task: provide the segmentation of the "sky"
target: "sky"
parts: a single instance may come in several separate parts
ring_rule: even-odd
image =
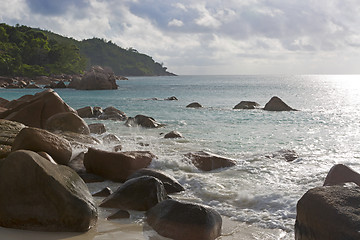
[[[360,74],[360,0],[195,0],[59,0],[0,0],[0,21],[12,25],[18,24],[37,27],[79,40],[97,37],[109,40],[124,48],[133,48],[152,57],[156,61],[164,64],[169,71],[180,75],[249,74]]]

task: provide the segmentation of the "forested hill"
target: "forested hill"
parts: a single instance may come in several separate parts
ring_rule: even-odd
[[[91,66],[96,65],[110,67],[117,75],[128,76],[152,76],[175,75],[166,71],[167,68],[161,64],[156,62],[149,56],[142,54],[131,48],[125,49],[118,46],[110,41],[96,38],[79,41],[72,38],[65,37],[51,32],[18,25],[14,27],[1,22],[0,27],[0,76],[33,76],[57,74],[76,74],[81,73]]]

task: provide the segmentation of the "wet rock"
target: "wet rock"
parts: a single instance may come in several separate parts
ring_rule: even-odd
[[[36,153],[29,151],[20,150],[12,153],[6,158],[0,161],[0,226],[8,228],[14,228],[41,231],[74,232],[83,232],[88,230],[96,224],[97,218],[97,209],[92,197],[89,192],[87,187],[77,174],[68,167],[59,165],[54,165]]]
[[[125,113],[119,110],[114,107],[108,107],[104,109],[103,112],[98,118],[104,120],[114,120],[123,121],[127,120],[127,117]]]
[[[65,131],[88,135],[90,134],[90,130],[88,126],[84,120],[76,114],[72,112],[62,112],[49,117],[45,123],[45,129],[53,132],[56,131],[60,131],[65,132]]]
[[[113,193],[113,191],[108,187],[105,188],[99,191],[92,194],[92,196],[101,197],[107,197]]]
[[[23,128],[16,137],[13,143],[12,147],[12,151],[21,150],[21,149],[34,151],[35,152],[41,152],[43,151],[47,153],[59,164],[67,165],[72,155],[72,149],[70,143],[65,139],[61,137],[42,129],[34,128]]]
[[[209,207],[197,204],[181,202],[174,200],[166,200],[161,202],[146,212],[146,221],[156,232],[165,237],[178,240],[213,240],[221,235],[222,219],[219,213],[213,209]]]
[[[167,193],[170,194],[183,191],[185,190],[183,186],[173,177],[159,170],[145,168],[137,171],[131,175],[128,179],[131,179],[143,176],[150,176],[154,177],[158,179],[163,183]]]
[[[123,148],[122,145],[117,145],[113,147],[113,151],[116,152],[120,152],[122,149]]]
[[[84,164],[86,168],[87,172],[96,174],[110,180],[117,182],[124,182],[131,174],[140,169],[147,167],[156,156],[151,153],[147,151],[118,152],[111,152],[105,151],[89,148],[88,152],[85,155],[84,160]]]
[[[89,106],[85,107],[84,107],[76,110],[78,114],[81,118],[91,118],[95,117],[94,115],[93,108]]]
[[[30,84],[25,87],[27,89],[40,89],[41,87],[35,84]]]
[[[94,117],[98,117],[102,115],[103,113],[103,109],[100,107],[97,106],[93,107],[93,109]]]
[[[172,131],[170,132],[166,134],[165,134],[164,138],[183,138],[183,137],[181,133],[177,131]]]
[[[120,219],[126,219],[130,218],[130,213],[128,211],[124,210],[121,210],[117,211],[117,212],[113,214],[106,218],[109,220]]]
[[[57,135],[61,136],[67,140],[72,144],[70,145],[78,146],[86,148],[90,146],[92,146],[100,144],[101,142],[100,140],[92,136],[88,135],[81,134],[72,132],[62,132]]]
[[[297,110],[292,108],[289,106],[278,97],[274,96],[275,97],[272,97],[270,101],[265,105],[264,110],[271,111],[297,111]]]
[[[166,199],[167,195],[164,186],[161,181],[156,178],[149,176],[141,176],[143,177],[134,178],[127,181],[121,186],[112,194],[105,199],[103,201],[100,205],[100,207],[116,208],[123,209],[142,211],[146,211],[154,206],[160,202]]]
[[[193,164],[199,169],[205,171],[209,171],[221,168],[225,168],[235,166],[237,161],[227,158],[203,151],[197,151],[199,152],[194,152],[186,154],[185,156],[190,159]]]
[[[178,98],[174,96],[170,96],[172,97],[169,97],[163,100],[172,101],[177,101],[178,99]]]
[[[106,129],[104,124],[100,123],[92,123],[94,124],[89,124],[88,126],[90,130],[90,133],[97,134],[102,134],[106,132]]]
[[[10,109],[0,114],[0,118],[19,122],[31,127],[44,128],[46,121],[52,116],[59,113],[66,112],[76,112],[72,108],[67,105],[60,97],[60,96],[51,89],[33,95],[24,96],[17,100],[9,102],[7,105],[11,105],[11,107],[5,107]]]
[[[120,138],[113,134],[108,134],[102,138],[103,142],[107,144],[111,144],[113,143],[118,144],[122,143],[121,142]]]
[[[117,89],[118,87],[116,83],[116,79],[114,74],[111,70],[107,68],[103,68],[99,66],[93,66],[89,71],[85,73],[81,80],[76,87],[76,89],[81,90],[108,90]]]
[[[259,107],[260,105],[258,103],[251,101],[241,101],[240,103],[233,107],[235,108],[232,109],[255,109]]]
[[[311,189],[306,193],[303,196],[297,203],[297,213],[295,227],[295,238],[299,240],[328,240],[351,239],[360,239],[360,210],[359,206],[360,198],[360,188],[356,187],[332,186],[327,186],[325,187],[319,187]]]
[[[296,160],[299,156],[297,152],[294,150],[283,149],[269,155],[266,155],[267,158],[280,158],[284,159],[289,162]]]
[[[191,103],[185,107],[189,108],[203,108],[203,107],[200,103],[196,102],[192,102],[194,103]]]
[[[133,127],[140,126],[146,128],[159,128],[164,126],[166,125],[157,122],[154,118],[143,115],[137,115],[133,118],[128,118],[128,119],[125,124],[125,125],[129,127]]]

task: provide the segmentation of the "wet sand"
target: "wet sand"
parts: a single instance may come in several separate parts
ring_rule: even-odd
[[[25,239],[30,240],[120,240],[148,240],[151,236],[151,240],[164,240],[168,239],[158,235],[153,231],[144,231],[144,224],[128,221],[110,221],[100,218],[96,227],[85,233],[54,233],[38,232],[1,228],[0,229],[0,235],[1,239],[16,240],[21,240]],[[289,239],[285,232],[277,230],[262,229],[242,223],[235,222],[223,216],[223,225],[222,236],[217,239],[220,240],[272,240]]]

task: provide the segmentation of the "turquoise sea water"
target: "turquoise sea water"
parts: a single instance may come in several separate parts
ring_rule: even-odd
[[[103,121],[110,133],[114,133],[122,139],[124,150],[150,150],[159,157],[151,166],[167,172],[180,181],[186,187],[187,191],[177,197],[206,204],[216,208],[220,213],[238,221],[254,224],[260,227],[282,229],[287,233],[286,239],[293,239],[292,234],[296,216],[296,203],[308,189],[321,185],[329,169],[336,163],[344,163],[360,171],[360,110],[360,76],[320,76],[258,75],[254,76],[189,76],[167,77],[134,77],[126,81],[118,81],[119,89],[110,91],[79,91],[68,89],[55,90],[74,109],[90,105],[104,107],[113,106],[123,111],[129,116],[140,114],[148,115],[165,124],[166,128],[156,129],[130,128],[124,127],[123,122]],[[200,150],[205,150],[238,160],[236,167],[204,173],[184,161],[183,154]],[[278,96],[290,106],[299,110],[295,112],[268,112],[261,110],[232,110],[234,106],[242,100],[256,101],[263,107],[272,96]],[[0,97],[11,100],[27,94],[33,94],[42,90],[32,90],[0,89]],[[284,149],[297,151],[299,158],[291,163],[280,157],[267,158],[273,154]],[[164,139],[161,133],[167,133],[173,130],[181,132],[185,138],[180,140]],[[189,109],[184,106],[195,101],[204,105],[204,109]],[[161,101],[169,96],[176,96],[180,101]],[[100,121],[89,119],[89,123]]]

